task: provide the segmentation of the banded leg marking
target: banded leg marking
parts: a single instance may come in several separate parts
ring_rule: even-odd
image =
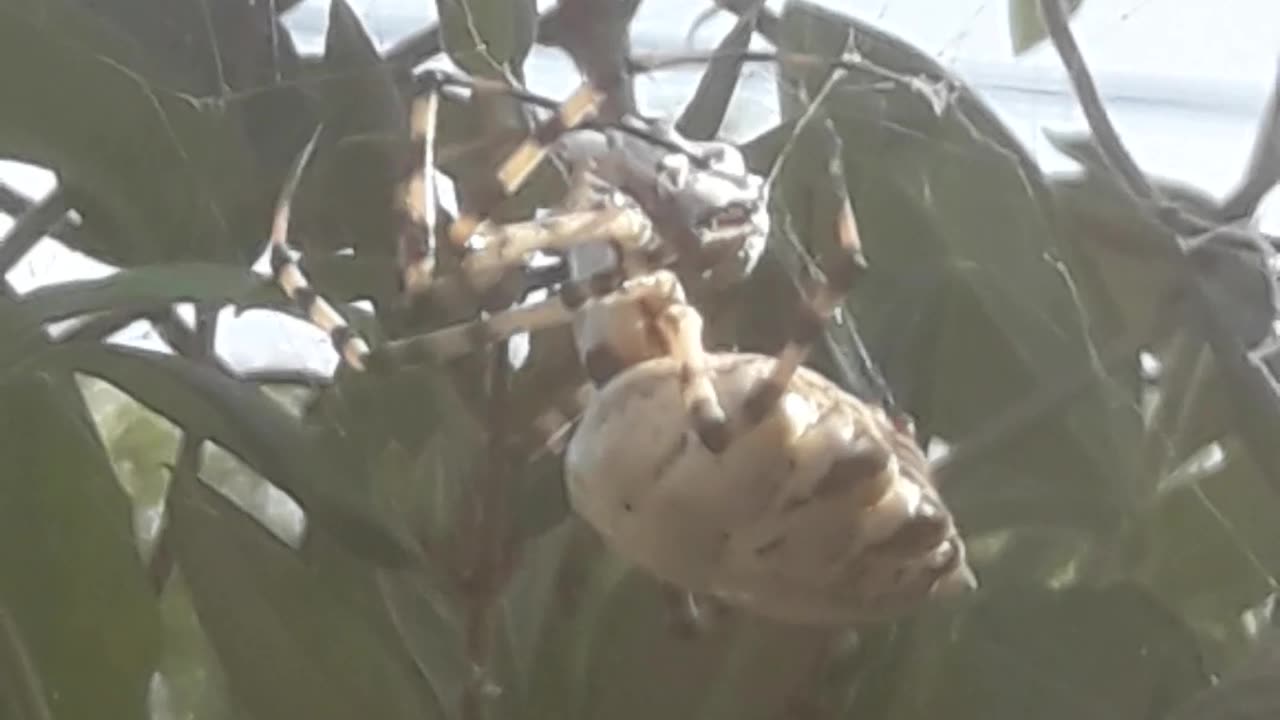
[[[378,348],[377,353],[394,362],[412,362],[429,358],[448,360],[471,353],[483,347],[523,332],[533,332],[570,323],[587,302],[606,298],[618,292],[629,300],[637,300],[656,293],[649,286],[653,284],[653,275],[641,276],[628,280],[619,269],[609,268],[582,279],[565,283],[548,299],[414,337],[390,342]]]
[[[481,203],[481,207],[475,211],[462,213],[452,223],[449,230],[450,241],[463,248],[497,203],[515,193],[545,158],[551,145],[563,135],[594,115],[605,96],[588,82],[582,85],[564,102],[553,116],[538,126],[530,136],[526,138],[500,166],[497,172],[499,191],[496,196]]]
[[[370,351],[367,345],[349,326],[345,320],[329,302],[313,290],[297,263],[294,251],[287,244],[292,201],[303,173],[313,153],[322,129],[318,127],[297,159],[283,188],[275,211],[270,238],[270,263],[274,280],[285,294],[312,323],[328,334],[335,350],[351,367],[364,371],[366,358]]]
[[[529,255],[536,251],[564,252],[578,246],[595,243],[611,243],[626,253],[640,253],[643,243],[652,235],[649,220],[637,207],[622,207],[554,214],[541,219],[496,226],[483,234],[484,242],[482,246],[471,251],[463,260],[461,266],[462,277],[437,278],[433,284],[442,294],[461,292],[460,285],[475,290],[486,290],[498,281],[507,270],[521,266]]]
[[[431,282],[436,263],[437,241],[435,236],[437,195],[434,178],[434,149],[440,96],[438,86],[433,85],[424,97],[418,97],[412,102],[410,126],[412,151],[411,158],[401,190],[399,243],[398,247],[403,289],[406,294],[411,295],[423,292]]]
[[[770,375],[762,380],[751,391],[733,423],[733,435],[748,431],[771,413],[786,390],[800,365],[804,362],[821,335],[825,324],[854,286],[867,265],[861,246],[855,217],[847,194],[836,218],[835,232],[838,252],[829,264],[823,263],[819,268],[820,278],[811,296],[799,306],[792,336],[779,354]]]

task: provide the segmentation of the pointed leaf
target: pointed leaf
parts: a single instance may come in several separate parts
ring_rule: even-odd
[[[185,358],[135,348],[69,343],[61,357],[71,369],[106,380],[189,432],[219,444],[298,501],[313,521],[376,562],[399,566],[415,555],[411,545],[374,510],[369,498],[344,474],[351,466],[315,436],[304,432],[295,417],[252,385],[230,377],[212,367],[200,365]]]
[[[716,137],[723,124],[727,110],[737,88],[744,64],[744,53],[748,48],[755,31],[756,23],[754,14],[746,13],[739,17],[735,25],[716,48],[714,59],[709,63],[692,98],[686,106],[676,124],[676,129],[685,137],[695,140],[710,140]]]
[[[440,21],[444,46],[451,60],[459,67],[471,74],[493,78],[501,78],[505,72],[512,72],[522,78],[524,62],[532,46],[537,30],[537,3],[530,0],[436,0],[436,6]]]
[[[445,716],[439,707],[433,706],[400,648],[389,647],[358,609],[342,602],[300,557],[220,495],[193,478],[176,478],[170,505],[175,549],[201,622],[221,660],[233,693],[258,718],[350,719],[360,717],[415,720]]]
[[[86,232],[76,234],[92,244],[78,249],[116,265],[198,259],[242,262],[249,258],[269,222],[267,196],[262,193],[262,179],[242,137],[218,104],[193,102],[193,97],[157,87],[121,62],[122,41],[85,10],[54,0],[27,9],[27,3],[0,4],[0,86],[6,89],[5,113],[0,114],[0,154],[56,170],[68,190],[72,205],[84,216]],[[85,108],[92,109],[91,132],[86,132]]]
[[[127,269],[103,278],[62,282],[39,287],[21,296],[20,302],[40,323],[53,322],[99,311],[128,312],[140,314],[181,302],[235,302],[247,296],[269,281],[246,269],[228,265],[194,262],[144,266]]]
[[[158,660],[160,636],[159,613],[135,544],[130,508],[72,381],[60,374],[22,377],[0,384],[0,530],[0,680],[0,687],[21,686],[27,710],[45,706],[51,713],[31,716],[43,720],[54,718],[105,717],[136,718],[147,717],[147,687]]]
[[[1090,320],[1097,308],[1094,281],[1054,225],[1052,199],[1034,160],[976,94],[920,50],[867,24],[802,0],[788,1],[781,22],[783,65],[778,88],[789,115],[799,115],[829,75],[823,68],[785,60],[786,54],[836,56],[844,53],[850,40],[865,59],[900,78],[887,82],[882,73],[855,68],[833,88],[824,107],[842,141],[844,170],[871,270],[859,283],[848,306],[874,358],[927,431],[961,444],[1004,412],[1094,365]],[[948,493],[982,503],[993,494],[988,472],[992,463],[1045,488],[1069,487],[1079,501],[1061,507],[1088,510],[1061,514],[1061,523],[1102,529],[1117,521],[1124,497],[1117,446],[1138,431],[1131,401],[1111,384],[1102,384],[1026,428],[987,462],[960,469],[945,483]],[[800,143],[784,171],[782,194],[801,209],[812,200],[804,188],[813,181],[807,169],[830,158],[803,154]],[[805,235],[797,228],[797,236],[815,244],[826,235]]]

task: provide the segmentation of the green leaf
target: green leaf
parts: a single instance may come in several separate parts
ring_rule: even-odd
[[[501,79],[507,71],[523,78],[523,66],[534,41],[537,25],[537,3],[530,0],[436,0],[444,47],[450,58],[456,65],[472,75]]]
[[[846,305],[871,353],[906,408],[918,416],[922,431],[962,444],[1003,413],[1093,366],[1091,320],[1097,307],[1094,280],[1059,235],[1051,196],[1033,159],[979,97],[923,52],[878,29],[808,2],[790,0],[781,16],[781,52],[828,57],[844,54],[849,39],[868,62],[911,80],[887,82],[879,72],[856,69],[836,84],[814,122],[829,117],[842,146],[843,167],[870,269]],[[947,501],[969,506],[962,516],[1001,492],[988,481],[994,476],[1024,482],[1053,498],[1055,489],[1072,493],[1073,502],[1047,501],[1044,514],[1067,526],[1102,529],[1115,525],[1125,507],[1125,467],[1118,449],[1138,431],[1131,399],[1110,383],[1101,386],[1019,430],[1019,436],[946,480]],[[810,170],[830,163],[829,146],[800,141],[782,169],[780,200],[787,202],[796,237],[814,245],[811,255],[829,249],[831,231],[804,227],[819,179]],[[778,87],[786,115],[799,115],[827,79],[826,69],[784,60]],[[1016,525],[1022,519],[1010,508],[982,514]]]
[[[1204,638],[1215,668],[1221,669],[1243,648],[1245,637],[1239,622],[1240,611],[1274,590],[1272,579],[1280,575],[1280,530],[1272,520],[1280,510],[1280,502],[1267,479],[1237,442],[1225,443],[1226,465],[1197,484],[1165,493],[1141,516],[1139,548],[1143,561],[1135,570],[1167,603],[1179,611]]]
[[[1169,720],[1265,720],[1280,715],[1280,634],[1274,629],[1268,629],[1248,658],[1229,671],[1218,684],[1199,693],[1169,716]]]
[[[330,3],[324,56],[311,79],[321,104],[323,126],[313,161],[303,177],[297,199],[296,233],[305,252],[319,257],[315,250],[331,251],[350,246],[363,256],[395,257],[397,186],[409,161],[408,108],[393,75],[394,69],[385,64],[358,16],[344,0]]]
[[[792,709],[791,701],[805,696],[811,674],[832,635],[819,629],[786,626],[735,613],[713,613],[706,634],[692,635],[676,614],[672,595],[645,573],[628,566],[602,546],[592,530],[572,520],[537,541],[523,557],[544,576],[535,578],[532,568],[508,588],[508,629],[521,666],[530,668],[526,693],[521,702],[522,716],[541,718],[570,717],[606,717],[624,720],[661,716],[712,720],[777,718]]]
[[[1009,25],[1012,48],[1015,56],[1021,55],[1040,44],[1047,36],[1047,30],[1041,17],[1040,4],[1041,0],[1008,0]],[[1074,15],[1083,4],[1083,0],[1068,0],[1068,15]]]
[[[918,624],[894,653],[901,664],[894,673],[889,704],[874,715],[885,720],[913,720],[943,716],[960,720],[1051,720],[1161,718],[1174,706],[1208,682],[1194,638],[1179,618],[1141,589],[1127,584],[1098,589],[1076,588],[1060,591],[1025,587],[984,594],[969,612],[953,620]],[[849,718],[868,716],[868,710],[856,703],[844,713]]]
[[[424,691],[416,672],[399,648],[389,645],[358,606],[347,604],[298,555],[220,495],[193,478],[177,478],[171,494],[170,511],[175,549],[200,619],[221,660],[231,688],[241,703],[258,718],[307,718],[343,720],[359,717],[419,720],[445,716]]]
[[[87,246],[76,248],[115,265],[132,265],[176,260],[247,261],[261,242],[269,223],[269,206],[255,162],[223,107],[155,86],[120,59],[128,46],[86,11],[57,0],[30,7],[8,3],[0,7],[0,86],[6,89],[5,111],[0,114],[0,154],[56,170],[68,190],[73,206],[84,216]]]
[[[99,311],[108,311],[141,314],[180,302],[238,302],[269,283],[267,279],[246,269],[228,265],[193,262],[162,265],[151,265],[127,269],[103,278],[62,282],[39,287],[21,296],[19,302],[41,323],[53,322]],[[277,304],[282,297],[276,290]]]
[[[50,712],[28,715],[41,720],[94,717],[142,718],[147,716],[147,686],[159,656],[160,628],[157,607],[135,545],[130,506],[117,481],[73,382],[62,375],[30,375],[0,383],[0,531],[0,688],[21,688],[18,702],[29,712],[42,706]]]
[[[336,535],[350,547],[377,563],[400,566],[416,555],[411,545],[376,511],[368,497],[348,474],[352,465],[313,434],[306,433],[294,416],[251,384],[236,380],[212,367],[198,364],[182,357],[133,348],[74,343],[65,345],[62,359],[69,368],[108,381],[185,430],[220,445],[299,502],[314,524]]]

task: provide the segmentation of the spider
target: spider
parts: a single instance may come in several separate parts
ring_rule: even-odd
[[[763,180],[747,171],[741,154],[729,144],[685,142],[670,128],[658,133],[661,150],[649,153],[609,132],[604,147],[558,146],[575,167],[569,196],[547,219],[501,225],[486,221],[484,208],[516,190],[559,141],[590,117],[603,97],[587,82],[532,132],[497,171],[501,193],[448,225],[447,240],[465,252],[458,277],[435,273],[434,197],[430,182],[435,124],[441,88],[451,80],[441,74],[412,103],[410,129],[422,161],[403,185],[400,252],[406,292],[420,292],[458,282],[481,288],[538,249],[566,253],[569,277],[546,299],[370,349],[329,303],[310,288],[287,243],[290,201],[316,139],[303,150],[280,196],[271,241],[273,277],[304,314],[329,335],[344,361],[354,369],[461,356],[518,333],[571,324],[579,358],[594,388],[564,450],[564,474],[571,506],[618,555],[671,586],[786,622],[814,625],[844,625],[900,616],[933,599],[957,595],[977,587],[956,525],[937,491],[911,425],[857,398],[803,363],[827,321],[866,266],[849,201],[833,229],[842,253],[819,266],[824,276],[797,309],[793,335],[777,355],[708,351],[702,340],[703,320],[670,264],[691,268],[699,283],[740,283],[763,251],[769,224]]]

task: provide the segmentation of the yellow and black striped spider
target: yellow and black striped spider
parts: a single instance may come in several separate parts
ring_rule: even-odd
[[[451,78],[439,74],[413,103],[411,128],[421,161],[403,184],[400,254],[407,293],[457,281],[481,288],[537,250],[559,250],[568,256],[569,276],[547,299],[371,349],[308,284],[287,244],[290,201],[312,146],[303,152],[281,196],[271,238],[273,274],[284,291],[331,339],[344,361],[353,368],[456,357],[518,333],[571,324],[578,355],[594,387],[564,451],[565,478],[572,508],[599,532],[613,551],[667,583],[778,619],[805,624],[840,624],[894,617],[930,600],[976,586],[955,523],[936,490],[911,428],[802,365],[827,320],[865,267],[852,208],[846,203],[833,230],[842,253],[822,268],[826,278],[797,309],[791,338],[777,355],[709,351],[703,344],[703,321],[670,265],[694,269],[693,277],[721,283],[743,280],[762,251],[769,230],[764,182],[747,171],[740,152],[729,144],[685,142],[671,129],[657,135],[664,148],[649,154],[614,136],[596,149],[561,150],[575,168],[569,196],[548,218],[504,225],[488,222],[482,210],[453,219],[445,239],[465,253],[460,272],[453,277],[436,271],[432,148],[440,90]],[[603,98],[587,83],[558,108],[498,169],[499,188],[511,195],[563,137],[589,118]]]

